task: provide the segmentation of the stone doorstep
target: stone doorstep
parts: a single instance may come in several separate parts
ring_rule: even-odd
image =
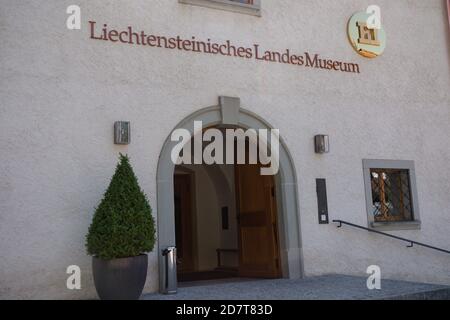
[[[189,298],[196,299],[230,299],[241,298],[244,300],[255,298],[262,300],[266,299],[259,294],[253,295],[242,294],[242,297],[237,297],[247,289],[259,291],[269,291],[276,288],[279,293],[275,292],[267,299],[321,300],[322,299],[345,300],[450,300],[450,287],[443,285],[437,285],[390,280],[384,280],[384,290],[380,291],[368,291],[364,289],[366,278],[341,275],[328,275],[301,279],[303,280],[263,280],[259,282],[249,281],[244,281],[228,283],[207,284],[191,287],[180,288],[179,294],[171,296],[167,296],[156,294],[143,295],[143,299],[147,300],[180,300]],[[292,295],[287,292],[291,291]]]
[[[439,289],[428,291],[418,292],[416,293],[406,294],[398,296],[388,297],[381,300],[438,300],[450,300],[450,288],[441,288],[443,289]]]

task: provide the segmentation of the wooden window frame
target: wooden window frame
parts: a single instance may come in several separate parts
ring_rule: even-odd
[[[381,160],[363,160],[364,180],[365,184],[366,202],[368,222],[368,227],[371,228],[384,231],[407,230],[417,230],[421,229],[420,212],[418,202],[418,196],[415,173],[415,165],[413,161]],[[396,170],[407,170],[409,175],[409,185],[411,197],[412,219],[411,221],[397,221],[393,218],[392,221],[380,222],[375,221],[375,218],[373,214],[373,199],[371,174],[373,169]]]
[[[228,11],[256,16],[261,17],[261,0],[252,0],[253,4],[249,3],[243,3],[235,1],[227,0],[179,0],[179,3],[194,5],[216,9]]]

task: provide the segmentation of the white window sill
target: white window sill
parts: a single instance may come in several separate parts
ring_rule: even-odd
[[[411,230],[420,230],[421,228],[421,221],[407,221],[403,222],[372,222],[370,225],[371,228],[378,231],[390,231]]]
[[[257,16],[261,16],[261,8],[259,0],[255,0],[255,4],[251,5],[242,3],[225,0],[179,0],[180,3],[195,5],[216,9],[229,11]]]

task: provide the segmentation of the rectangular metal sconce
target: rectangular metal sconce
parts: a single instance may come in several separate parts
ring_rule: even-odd
[[[316,181],[316,185],[318,204],[319,224],[329,224],[328,206],[326,180],[324,179],[317,179]]]
[[[130,122],[120,121],[116,122],[115,121],[114,130],[114,143],[118,145],[126,145],[130,144],[131,136],[131,127]]]
[[[315,152],[318,154],[322,154],[329,153],[330,151],[329,136],[327,135],[316,135],[315,138]]]

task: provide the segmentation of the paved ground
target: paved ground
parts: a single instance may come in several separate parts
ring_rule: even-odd
[[[143,300],[348,300],[393,299],[450,299],[450,287],[399,281],[382,280],[382,290],[368,291],[366,284],[366,278],[336,275],[316,277],[299,280],[272,280],[223,282],[215,283],[207,282],[202,285],[180,288],[178,294],[169,296],[154,294],[144,296]]]

